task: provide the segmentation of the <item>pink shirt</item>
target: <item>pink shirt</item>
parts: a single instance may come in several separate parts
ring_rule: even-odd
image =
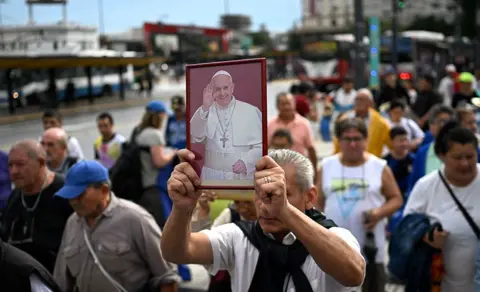
[[[309,121],[305,118],[298,114],[296,114],[294,120],[288,123],[284,122],[277,117],[273,118],[268,124],[268,141],[270,142],[271,139],[276,130],[281,129],[285,129],[289,130],[292,136],[293,140],[293,145],[292,150],[296,151],[304,155],[308,155],[308,149],[314,146],[314,138],[311,126]]]

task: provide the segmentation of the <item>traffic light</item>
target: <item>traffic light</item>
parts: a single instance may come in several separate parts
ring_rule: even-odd
[[[405,0],[398,0],[398,7],[401,9],[405,8]]]

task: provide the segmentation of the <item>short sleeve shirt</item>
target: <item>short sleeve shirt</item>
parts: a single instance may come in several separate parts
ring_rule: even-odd
[[[207,234],[211,244],[213,253],[213,264],[205,267],[213,276],[220,270],[228,270],[231,277],[231,287],[233,292],[244,292],[248,291],[254,275],[259,256],[259,252],[247,238],[238,226],[233,223],[228,223],[209,230],[204,230],[200,232]],[[308,256],[302,266],[302,269],[311,285],[313,292],[347,292],[356,291],[356,288],[348,288],[344,287],[320,269],[311,256]],[[334,227],[329,230],[344,240],[350,246],[360,253],[360,246],[354,236],[347,230],[342,228]],[[283,244],[287,245],[292,244],[296,239],[294,235],[290,233],[283,239]],[[289,281],[285,280],[289,292],[295,292],[293,281]]]
[[[304,155],[308,155],[308,149],[314,146],[314,137],[312,129],[309,120],[305,118],[298,114],[296,114],[294,120],[286,124],[277,117],[270,121],[268,125],[268,137],[270,142],[272,137],[276,130],[281,129],[285,129],[289,130],[291,134],[293,139],[293,143],[292,150],[296,151]]]
[[[142,166],[142,173],[143,187],[145,188],[155,186],[156,184],[158,173],[158,168],[154,164],[150,153],[145,153],[141,152],[140,155]],[[165,145],[164,135],[160,129],[150,128],[146,128],[140,132],[136,138],[136,142],[139,146],[148,147],[153,147],[158,146]]]

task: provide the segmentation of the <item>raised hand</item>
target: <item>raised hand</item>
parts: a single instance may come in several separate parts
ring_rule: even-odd
[[[286,192],[286,182],[284,170],[269,156],[264,156],[256,163],[255,184],[255,193],[256,199],[260,199],[265,207],[270,218],[278,218],[281,213],[287,209],[288,203]]]
[[[168,193],[173,203],[174,207],[183,210],[190,212],[193,211],[202,192],[196,188],[201,184],[200,179],[190,163],[195,159],[195,155],[191,151],[184,149],[178,152],[181,163],[177,165],[168,181]]]
[[[208,111],[210,107],[213,103],[214,102],[213,91],[213,85],[211,81],[204,89],[203,92],[203,102],[202,107],[204,111]]]

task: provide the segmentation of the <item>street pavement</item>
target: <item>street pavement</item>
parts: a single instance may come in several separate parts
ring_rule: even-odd
[[[120,134],[129,137],[131,132],[135,125],[139,122],[144,111],[144,106],[135,106],[128,108],[108,110],[108,106],[102,105],[88,107],[86,112],[83,110],[77,113],[70,113],[64,117],[64,127],[68,134],[78,139],[87,159],[93,159],[93,143],[98,134],[95,121],[97,115],[101,112],[108,111],[113,115],[115,122],[115,129]],[[0,125],[0,149],[7,151],[16,142],[25,139],[36,139],[42,134],[43,130],[40,117],[36,117],[34,120],[30,120],[9,124]],[[154,98],[164,101],[169,107],[169,99],[174,95],[185,95],[185,84],[160,84],[154,90],[153,94]],[[275,100],[276,95],[281,91],[288,91],[291,81],[285,81],[270,83],[267,85],[268,115],[268,119],[276,115]]]

